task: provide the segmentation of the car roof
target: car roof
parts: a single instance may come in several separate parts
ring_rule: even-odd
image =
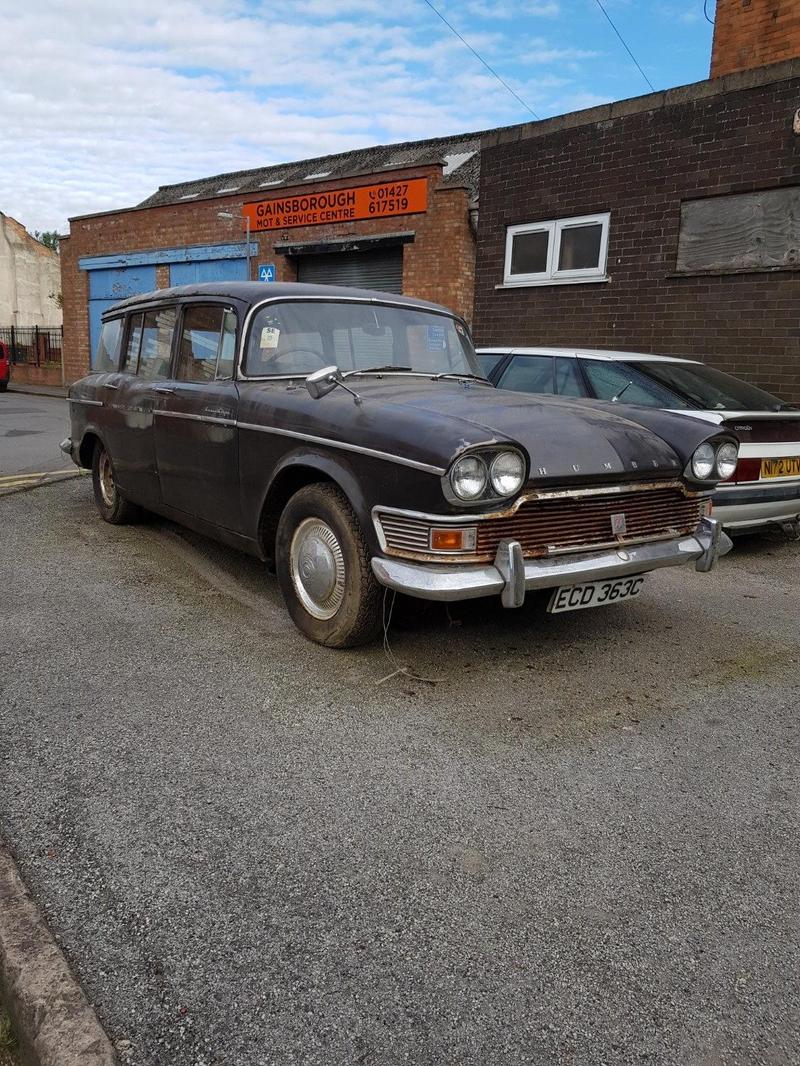
[[[192,284],[156,290],[135,295],[116,303],[103,314],[104,318],[140,305],[174,301],[194,297],[220,297],[232,299],[253,305],[269,299],[295,297],[326,298],[333,300],[348,298],[403,305],[453,314],[449,309],[437,304],[400,295],[372,290],[331,285],[296,283],[240,282],[213,282]]]
[[[700,361],[674,356],[665,356],[648,353],[581,348],[531,347],[481,346],[476,349],[479,354],[507,354],[540,355],[595,359],[605,361],[645,361],[683,363],[696,363]]]

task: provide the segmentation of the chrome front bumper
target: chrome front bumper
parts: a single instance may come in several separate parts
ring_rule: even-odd
[[[600,551],[525,560],[518,541],[508,540],[501,543],[493,564],[473,565],[435,565],[384,557],[373,557],[372,570],[380,584],[414,597],[432,600],[451,601],[499,594],[504,607],[522,606],[526,591],[572,585],[592,581],[645,573],[658,568],[683,565],[694,560],[697,571],[710,572],[718,558],[731,550],[732,543],[716,519],[703,518],[694,534],[686,537]]]

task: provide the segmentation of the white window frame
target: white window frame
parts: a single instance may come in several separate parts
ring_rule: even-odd
[[[517,225],[507,227],[505,248],[504,281],[498,288],[608,281],[607,258],[610,223],[610,212],[591,215]],[[561,238],[564,230],[592,224],[602,225],[598,265],[594,267],[570,270],[558,270],[561,246]],[[541,272],[522,274],[511,274],[513,242],[516,235],[547,231],[549,237],[546,269]]]

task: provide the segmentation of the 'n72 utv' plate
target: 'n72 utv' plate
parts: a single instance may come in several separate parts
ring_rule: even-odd
[[[556,613],[593,607],[618,602],[638,596],[644,583],[644,576],[638,576],[597,581],[558,588],[554,591],[547,608],[549,612]]]

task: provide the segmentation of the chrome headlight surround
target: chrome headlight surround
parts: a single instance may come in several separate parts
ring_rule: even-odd
[[[453,460],[442,480],[443,493],[449,502],[460,506],[509,501],[518,494],[525,485],[528,475],[528,459],[522,449],[514,445],[502,446],[475,447],[459,455]],[[472,491],[465,492],[471,474],[473,483]]]
[[[723,438],[703,442],[694,450],[684,473],[685,477],[695,482],[712,483],[728,480],[734,476],[738,460],[738,442],[730,438]]]

